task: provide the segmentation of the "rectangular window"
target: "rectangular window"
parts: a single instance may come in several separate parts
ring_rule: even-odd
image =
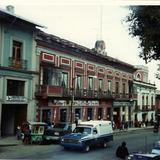
[[[25,82],[24,81],[12,80],[7,80],[7,96],[24,96],[24,94]]]
[[[78,75],[77,74],[76,81],[76,89],[79,89],[77,90],[82,89],[82,76]]]
[[[118,94],[119,94],[119,82],[116,82],[115,85],[115,93]]]
[[[88,88],[89,90],[93,90],[93,77],[88,77]]]
[[[110,79],[108,82],[108,91],[111,92],[112,90],[112,81]]]
[[[125,94],[126,92],[126,84],[124,82],[122,85],[122,93]]]
[[[52,67],[44,67],[43,70],[43,84],[45,85],[56,86],[60,86],[61,77],[61,73],[54,68]]]
[[[22,58],[22,43],[17,41],[13,40],[13,44],[12,53],[12,58],[16,61],[20,61]]]
[[[99,91],[102,91],[103,89],[103,80],[101,79],[99,79],[98,83]]]
[[[65,88],[68,88],[68,73],[62,72],[62,82],[61,86]]]

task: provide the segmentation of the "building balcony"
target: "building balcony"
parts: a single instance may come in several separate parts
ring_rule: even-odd
[[[156,106],[155,105],[151,105],[151,109],[152,111],[156,110]]]
[[[150,105],[143,105],[142,108],[143,113],[144,112],[152,110],[151,109]]]
[[[37,88],[35,94],[36,97],[62,97],[63,95],[63,88],[59,86],[51,86],[45,85],[41,85],[36,87]]]
[[[112,93],[110,92],[102,91],[90,90],[82,89],[80,90],[75,90],[74,93],[74,97],[78,99],[82,98],[97,99],[108,99],[112,98]]]
[[[8,66],[13,68],[16,69],[21,69],[26,70],[27,69],[28,61],[26,60],[22,60],[24,59],[17,60],[12,57],[9,57],[8,60]]]
[[[54,86],[44,85],[40,85],[38,88],[38,85],[35,93],[36,98],[37,97],[56,97],[71,98],[73,95],[75,99],[106,99],[106,98],[108,99],[113,98],[112,93],[110,92],[99,91],[91,90],[81,89],[77,89],[73,90],[68,88],[64,88],[60,86]]]
[[[130,93],[129,96],[130,99],[132,99],[136,100],[137,98],[137,93]]]
[[[135,112],[139,112],[140,110],[140,106],[138,105],[136,105],[134,111]]]
[[[141,111],[142,112],[146,112],[155,110],[155,105],[149,106],[151,105],[143,105],[142,108],[138,105],[136,107],[135,105],[135,110],[134,111],[136,112]]]
[[[113,98],[119,100],[129,100],[130,99],[130,95],[127,93],[117,93],[113,92]]]

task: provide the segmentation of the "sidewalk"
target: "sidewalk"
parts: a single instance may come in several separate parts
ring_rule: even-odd
[[[0,138],[0,147],[5,146],[3,147],[8,146],[12,146],[21,145],[22,144],[22,140],[17,140],[16,136],[9,136],[11,137]]]
[[[113,132],[114,135],[128,133],[129,132],[133,132],[139,130],[145,130],[149,129],[153,130],[153,126],[150,126],[146,127],[137,127],[129,128],[126,130],[122,130],[120,131],[119,129],[115,129]]]
[[[0,147],[11,146],[22,145],[22,143],[23,145],[22,140],[18,140],[17,141],[16,136],[9,136],[11,137],[0,138]],[[140,130],[153,129],[153,126],[147,126],[149,127],[135,128],[128,128],[127,131],[125,130],[120,131],[119,129],[115,129],[113,132],[114,135],[121,134],[122,134],[135,131]]]

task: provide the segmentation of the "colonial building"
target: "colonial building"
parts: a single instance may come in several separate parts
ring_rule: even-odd
[[[0,9],[0,133],[2,136],[9,135],[14,135],[16,128],[16,126],[27,120],[35,120],[35,104],[34,95],[36,76],[39,74],[36,72],[36,66],[35,59],[36,57],[35,52],[34,35],[36,30],[36,26],[41,26],[16,15],[14,12],[14,6],[7,6],[7,10]]]
[[[155,117],[159,124],[160,122],[160,90],[156,90],[156,114],[155,112],[156,116],[157,117]]]
[[[37,120],[47,122],[66,121],[73,122],[76,117],[77,117],[83,121],[87,120],[106,119],[114,120],[118,127],[122,120],[127,121],[131,121],[131,109],[134,103],[131,101],[133,88],[132,84],[133,80],[133,74],[135,70],[134,66],[131,65],[109,56],[108,57],[105,51],[105,43],[101,41],[96,42],[95,49],[90,49],[85,47],[61,38],[39,31],[36,40],[37,45],[36,52],[39,68],[39,80],[37,84],[37,90],[35,94],[37,101]]]
[[[147,121],[149,122],[155,120],[155,104],[156,92],[156,88],[155,84],[152,84],[148,82],[148,68],[144,66],[140,65],[134,67],[138,68],[134,75],[134,81],[133,83],[134,93],[138,94],[137,95],[137,99],[134,100],[133,116],[132,118],[136,126]]]

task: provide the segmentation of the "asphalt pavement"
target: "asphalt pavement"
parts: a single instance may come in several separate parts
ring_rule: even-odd
[[[16,136],[10,136],[8,137],[0,138],[0,147],[11,146],[22,145],[23,144],[22,140],[17,140]],[[119,129],[115,129],[113,132],[114,135],[120,134],[124,134],[129,132],[133,132],[138,130],[153,129],[153,126],[148,126],[149,127],[134,128],[136,127],[132,128],[128,128],[127,130],[122,130],[120,131]]]

